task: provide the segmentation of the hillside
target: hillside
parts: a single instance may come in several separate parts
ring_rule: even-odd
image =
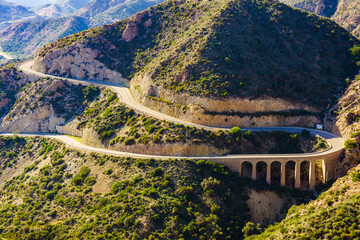
[[[0,214],[1,237],[9,239],[19,238],[40,239],[94,238],[145,239],[243,239],[242,228],[250,218],[250,211],[253,207],[249,201],[255,193],[271,194],[273,202],[265,201],[279,211],[288,207],[292,203],[296,203],[300,196],[304,197],[305,192],[278,191],[237,176],[222,166],[207,161],[138,159],[112,157],[91,153],[83,153],[66,147],[62,144],[52,140],[37,138],[1,137],[0,142],[1,183]]]
[[[20,92],[21,90],[29,81],[28,77],[24,76],[20,73],[17,70],[14,66],[9,65],[4,67],[0,67],[0,119],[1,119],[9,112],[11,107],[12,107],[16,100],[17,99],[16,94]]]
[[[229,131],[225,130],[213,131],[196,128],[159,120],[136,113],[127,107],[110,91],[107,89],[102,91],[99,97],[87,106],[83,113],[66,125],[83,130],[83,143],[93,146],[104,147],[115,150],[158,155],[193,156],[206,156],[232,154],[295,153],[308,152],[316,152],[324,149],[327,146],[322,144],[323,140],[317,137],[308,135],[306,131],[301,134],[292,134],[278,131],[268,132],[244,132],[237,128],[233,128]]]
[[[333,20],[337,22],[355,36],[359,38],[360,36],[360,29],[359,25],[360,23],[359,19],[360,15],[360,1],[358,0],[351,1],[347,0],[340,0],[338,4],[337,10],[333,16],[332,17]]]
[[[280,1],[292,6],[303,9],[310,12],[313,12],[319,15],[329,17],[347,30],[355,36],[359,38],[360,36],[359,18],[360,16],[360,1],[356,0],[303,0],[282,0]]]
[[[237,128],[229,130],[213,131],[196,128],[159,120],[139,114],[125,106],[111,90],[91,85],[87,86],[76,85],[62,80],[38,79],[27,82],[25,77],[18,74],[14,68],[5,67],[1,73],[1,87],[4,92],[0,103],[1,111],[0,131],[5,132],[55,132],[56,126],[64,125],[73,129],[80,129],[83,133],[82,142],[87,145],[121,151],[146,154],[159,155],[194,156],[206,156],[242,153],[291,153],[314,152],[322,150],[327,147],[323,140],[319,137],[311,136],[306,132],[295,134],[277,131],[271,132],[244,132]]]
[[[168,1],[135,15],[131,18],[114,24],[89,30],[60,40],[44,47],[35,55],[35,69],[45,73],[78,78],[98,78],[93,73],[105,68],[121,73],[122,77],[130,81],[133,94],[141,103],[161,111],[169,107],[165,103],[187,107],[191,109],[185,119],[194,122],[215,119],[211,124],[218,125],[219,122],[227,122],[229,127],[239,122],[246,126],[253,124],[266,125],[298,125],[311,126],[320,119],[318,113],[326,107],[329,99],[335,91],[345,83],[345,78],[351,74],[354,64],[349,49],[358,42],[346,32],[331,21],[293,9],[277,2],[268,2],[232,1],[199,1],[192,4],[188,2]],[[173,108],[166,113],[180,117],[185,114]],[[195,105],[192,110],[191,105],[199,104],[203,111],[197,116]],[[101,79],[116,80],[109,76],[101,76]],[[83,62],[90,63],[84,67]]]
[[[330,189],[324,192],[315,200],[306,205],[294,206],[289,210],[285,219],[279,223],[269,227],[262,234],[249,237],[248,239],[336,239],[358,239],[360,236],[359,218],[360,210],[360,165],[355,168],[346,176],[337,180]],[[254,231],[252,228],[247,232],[250,236]]]

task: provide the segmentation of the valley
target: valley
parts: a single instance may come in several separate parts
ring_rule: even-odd
[[[23,61],[11,59],[0,68],[0,237],[6,239],[270,239],[360,239],[359,219],[360,133],[359,88],[360,42],[352,30],[341,27],[332,20],[288,6],[277,1],[223,0],[112,1],[106,3],[100,0],[86,1],[70,0],[51,3],[38,9],[44,16],[41,28],[37,28],[38,21],[13,26],[17,33],[8,28],[9,35],[0,35],[0,40],[9,44],[4,51],[17,58],[26,50],[35,56]],[[330,17],[344,5],[333,1],[315,1],[311,2],[287,1],[307,10]],[[35,41],[26,26],[43,31]],[[49,26],[59,35],[50,40]],[[69,9],[68,16],[52,19]],[[23,38],[27,34],[31,47]],[[19,49],[15,55],[10,48]],[[77,21],[84,21],[80,29]],[[13,40],[19,33],[23,37]]]

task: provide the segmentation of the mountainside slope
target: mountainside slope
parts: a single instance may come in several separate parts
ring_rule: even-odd
[[[332,15],[332,19],[338,23],[343,27],[353,34],[355,36],[359,38],[360,36],[360,1],[358,0],[339,0],[337,10],[333,16]]]
[[[250,210],[253,206],[249,202],[256,191],[260,194],[269,194],[273,199],[264,207],[275,206],[287,209],[290,203],[295,203],[303,193],[287,191],[275,191],[270,187],[255,183],[249,179],[241,178],[224,167],[208,161],[137,159],[114,157],[91,153],[84,153],[68,148],[56,141],[38,138],[0,137],[0,184],[1,188],[0,193],[0,236],[9,239],[19,238],[40,239],[67,239],[72,238],[89,239],[93,238],[112,239],[243,239],[243,234],[241,229],[250,218]]]
[[[280,1],[292,6],[303,9],[310,12],[313,12],[319,15],[329,17],[354,35],[359,38],[360,36],[360,26],[359,28],[360,20],[360,1],[358,0],[304,0],[282,0]]]
[[[323,239],[358,239],[360,236],[360,226],[359,222],[360,208],[360,165],[355,168],[346,176],[336,181],[329,190],[323,193],[315,200],[306,205],[294,206],[289,210],[286,218],[279,223],[269,227],[260,235],[252,236],[246,239]],[[250,236],[253,232],[249,231]]]
[[[121,73],[122,77],[131,80],[133,94],[142,102],[142,98],[153,97],[175,104],[185,105],[201,102],[187,95],[208,99],[222,99],[214,104],[203,104],[206,106],[215,106],[223,100],[227,108],[218,107],[214,114],[225,112],[232,114],[247,114],[237,106],[230,110],[232,104],[226,103],[225,99],[236,98],[235,102],[241,102],[238,98],[250,100],[266,98],[268,107],[282,99],[288,107],[273,107],[271,111],[304,110],[310,115],[326,107],[329,99],[336,90],[345,83],[345,79],[354,70],[355,64],[349,49],[359,42],[332,21],[299,11],[277,2],[223,1],[168,1],[137,14],[131,18],[114,24],[89,30],[60,40],[44,47],[35,56],[35,69],[45,73],[78,78],[98,78],[93,74],[95,66],[98,70],[106,68]],[[82,62],[95,63],[83,66]],[[247,112],[252,112],[255,107]]]

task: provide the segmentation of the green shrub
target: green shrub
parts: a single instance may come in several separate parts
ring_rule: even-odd
[[[80,169],[79,173],[78,173],[73,177],[72,182],[74,185],[79,186],[83,184],[85,179],[87,178],[90,173],[90,168],[85,166],[84,166]]]
[[[7,152],[7,157],[12,158],[16,157],[17,155],[17,153],[13,152],[9,152],[8,154]]]
[[[120,191],[120,190],[124,190],[128,185],[129,183],[130,182],[126,180],[124,181],[118,181],[113,184],[111,188],[111,192],[114,193],[116,193]]]
[[[230,133],[234,138],[241,137],[242,135],[242,130],[238,127],[233,127],[232,129],[231,127]]]
[[[360,182],[360,171],[358,170],[357,170],[353,173],[352,177],[352,181],[355,182]]]
[[[163,175],[164,171],[162,168],[157,168],[151,171],[151,176],[154,177],[159,177]]]
[[[83,88],[82,87],[82,92],[84,96],[84,98],[89,100],[90,101],[94,100],[94,98],[98,96],[100,94],[100,90],[98,86],[92,85],[88,85],[87,87]]]
[[[351,134],[351,138],[358,138],[356,137],[360,136],[360,131],[358,131],[356,132]]]
[[[109,103],[113,101],[118,97],[115,96],[117,95],[113,93],[110,95],[109,96],[107,99],[108,104]]]
[[[57,195],[57,191],[53,190],[54,191],[49,191],[46,193],[45,194],[45,198],[50,200],[55,199],[53,198]]]
[[[352,148],[356,148],[358,146],[356,142],[354,142],[356,141],[352,139],[348,139],[347,141],[346,139],[344,146],[345,144],[345,148],[346,150]]]
[[[92,186],[96,183],[96,179],[95,181],[94,177],[90,176],[88,177],[86,177],[84,181],[87,185]]]
[[[242,230],[242,231],[244,235],[244,237],[249,237],[247,236],[255,235],[261,233],[261,231],[260,224],[256,225],[255,224],[251,222],[247,222],[243,229]]]
[[[132,137],[125,138],[125,142],[124,140],[125,145],[131,145],[135,144],[135,138],[133,137]]]

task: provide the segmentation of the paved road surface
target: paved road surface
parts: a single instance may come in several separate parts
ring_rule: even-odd
[[[96,81],[75,79],[53,76],[37,72],[30,68],[34,62],[30,61],[22,64],[19,68],[25,73],[39,77],[48,77],[62,79],[78,84],[85,84],[83,85],[91,84],[108,87],[117,93],[119,98],[128,106],[138,112],[147,114],[159,119],[170,121],[177,123],[216,131],[222,129],[230,129],[228,128],[224,128],[200,125],[184,121],[155,111],[142,105],[135,101],[130,92],[129,88],[111,83]],[[239,157],[259,159],[260,158],[272,158],[278,156],[284,157],[301,158],[305,156],[305,155],[310,157],[326,155],[330,153],[340,151],[344,146],[344,142],[342,138],[332,133],[328,132],[311,129],[307,129],[311,134],[316,135],[316,134],[326,139],[326,141],[330,144],[330,148],[322,152],[315,153],[299,154],[256,154],[248,155],[244,154],[240,155],[229,155],[225,158],[239,158]],[[174,158],[174,156],[161,156],[129,153],[91,147],[83,144],[72,138],[62,135],[33,133],[35,134],[19,134],[22,136],[43,136],[57,139],[69,145],[80,149],[113,155],[122,156],[126,156],[146,158]],[[291,132],[293,133],[300,132],[305,128],[293,127],[260,127],[258,128],[242,128],[243,130],[256,131],[272,131],[277,130]],[[188,157],[186,158],[203,159],[209,159],[224,158],[224,156],[211,156],[209,157]]]

